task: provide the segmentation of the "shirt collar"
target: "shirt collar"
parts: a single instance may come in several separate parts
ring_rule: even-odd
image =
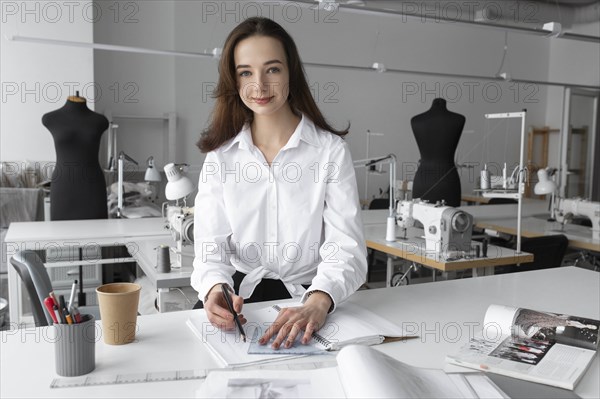
[[[312,146],[319,146],[319,141],[314,123],[307,117],[302,113],[301,120],[290,138],[287,143],[281,150],[298,147],[300,140],[301,140]]]
[[[282,150],[297,147],[300,141],[301,140],[310,145],[318,147],[320,143],[318,133],[314,124],[303,112],[299,123],[294,132]],[[239,144],[239,148],[248,150],[252,148],[254,144],[252,139],[250,126],[247,122],[238,134],[228,142],[223,145],[223,151],[227,151],[233,147],[237,143]]]
[[[250,149],[253,145],[251,134],[250,126],[247,122],[238,134],[228,142],[223,145],[222,151],[227,151],[233,147],[237,143],[239,143],[239,148],[246,149]]]

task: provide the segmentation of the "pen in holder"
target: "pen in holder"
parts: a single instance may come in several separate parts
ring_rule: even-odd
[[[156,248],[157,252],[157,272],[162,273],[168,273],[171,271],[170,250],[170,246],[161,244]]]
[[[54,324],[56,333],[55,352],[55,362],[56,372],[58,375],[67,377],[78,376],[89,373],[95,369],[95,357],[96,327],[93,315],[83,314],[80,323],[72,324]]]

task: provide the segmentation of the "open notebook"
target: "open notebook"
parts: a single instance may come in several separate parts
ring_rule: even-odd
[[[238,331],[222,331],[211,325],[204,311],[195,312],[186,322],[192,331],[200,338],[223,365],[228,366],[236,366],[261,363],[280,360],[291,357],[313,354],[320,354],[339,349],[350,344],[359,344],[370,345],[382,343],[387,339],[392,340],[405,339],[402,329],[398,326],[362,307],[352,303],[346,302],[338,306],[333,314],[329,315],[325,324],[307,345],[299,344],[300,336],[294,345],[290,348],[271,349],[270,345],[259,345],[257,341],[276,318],[280,309],[285,306],[299,306],[295,303],[281,304],[253,310],[244,310],[244,315],[248,321],[244,327],[249,342],[243,343]]]
[[[503,399],[508,397],[492,381],[480,373],[447,374],[438,369],[427,369],[410,366],[369,347],[354,345],[343,348],[337,355],[337,367],[292,370],[282,367],[272,370],[263,369],[238,371],[226,370],[212,370],[197,393],[197,397],[208,398],[267,398],[271,397],[300,398],[476,398]]]

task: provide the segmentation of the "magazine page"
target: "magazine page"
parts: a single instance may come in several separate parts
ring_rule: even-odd
[[[556,342],[516,336],[500,336],[495,339],[485,336],[485,331],[475,336],[456,354],[447,356],[447,361],[454,364],[478,369],[568,389],[573,389],[586,370],[595,355],[595,351],[561,344]]]
[[[500,305],[490,305],[486,313],[484,321],[484,330],[487,337],[512,335],[535,340],[550,341],[562,344],[594,350],[598,349],[600,321],[574,316]]]
[[[550,341],[561,344],[595,350],[598,348],[598,334],[600,326],[600,321],[574,316],[518,308],[515,313],[513,323],[512,334],[518,336],[535,340]]]
[[[508,306],[491,304],[487,309],[484,320],[483,325],[487,335],[504,335],[506,336],[511,335],[513,323],[515,318],[515,314],[518,310],[518,308]]]

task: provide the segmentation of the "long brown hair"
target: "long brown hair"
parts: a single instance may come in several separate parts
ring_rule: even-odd
[[[317,127],[341,136],[348,134],[349,125],[345,130],[338,131],[332,128],[326,121],[316,104],[311,94],[297,48],[291,36],[277,23],[267,18],[261,17],[252,17],[244,21],[232,30],[225,42],[219,65],[219,80],[213,96],[216,100],[215,106],[212,113],[210,127],[203,132],[197,145],[202,152],[209,152],[219,147],[228,140],[236,136],[245,123],[251,123],[253,119],[253,112],[245,106],[238,94],[234,58],[234,50],[239,42],[251,36],[258,35],[275,38],[281,42],[285,50],[289,71],[289,93],[288,101],[292,110],[296,110],[306,114]]]

